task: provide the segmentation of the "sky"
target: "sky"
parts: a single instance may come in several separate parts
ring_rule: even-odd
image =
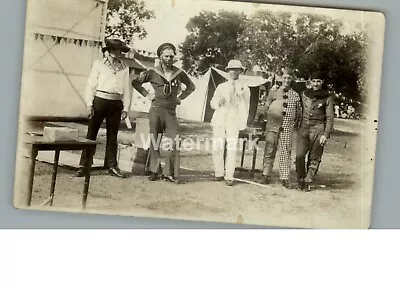
[[[348,10],[328,9],[282,5],[260,4],[231,1],[207,0],[144,0],[147,8],[154,11],[155,15],[154,19],[148,20],[143,24],[148,33],[147,37],[142,40],[136,39],[132,44],[134,48],[154,52],[161,43],[166,42],[171,42],[177,46],[183,42],[187,34],[186,25],[190,18],[197,15],[203,10],[216,12],[221,9],[226,10],[243,12],[248,15],[250,15],[259,10],[282,11],[297,13],[305,12],[328,15],[335,19],[342,20],[344,24],[346,33],[353,31],[357,24],[363,24],[364,12]]]

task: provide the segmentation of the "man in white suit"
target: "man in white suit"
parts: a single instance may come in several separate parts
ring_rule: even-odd
[[[233,183],[235,166],[239,131],[245,129],[247,125],[249,111],[250,97],[250,89],[238,81],[240,74],[244,69],[240,61],[236,60],[231,60],[226,68],[230,77],[227,82],[219,84],[216,89],[213,97],[210,103],[211,107],[215,110],[211,122],[213,129],[213,159],[215,171],[215,181],[221,181],[225,179],[227,185],[232,187]],[[227,145],[226,160],[224,158],[225,141]]]

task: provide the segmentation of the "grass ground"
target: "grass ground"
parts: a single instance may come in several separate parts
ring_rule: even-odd
[[[212,182],[213,166],[210,151],[205,151],[205,144],[200,151],[182,152],[181,167],[196,169],[196,171],[183,171],[181,175],[186,184],[177,185],[161,181],[151,182],[144,176],[132,175],[126,179],[118,179],[107,175],[102,171],[96,171],[91,179],[90,192],[86,212],[96,213],[178,219],[252,224],[257,225],[328,228],[358,228],[367,226],[369,209],[364,203],[362,184],[361,137],[362,121],[348,120],[336,120],[335,130],[326,148],[313,192],[307,193],[282,188],[277,179],[277,164],[274,169],[275,182],[267,186],[238,182],[232,187],[228,187],[222,182]],[[58,210],[75,211],[79,209],[84,179],[74,177],[74,171],[61,168],[58,175],[55,198],[53,207]],[[51,165],[38,162],[36,170],[32,205],[38,207],[48,196],[51,178]],[[208,124],[195,122],[181,121],[181,132],[184,137],[196,134],[206,137],[211,136],[211,129]],[[123,143],[133,142],[134,133],[122,128],[118,140]],[[261,142],[257,158],[256,169],[262,169],[263,142]],[[255,179],[246,172],[237,172],[235,176],[251,181],[257,181],[257,175]],[[244,167],[249,169],[251,165],[251,151],[246,152]],[[97,150],[96,158],[104,158],[104,143]],[[80,130],[80,135],[85,135],[86,125],[72,124]],[[100,131],[99,141],[105,142],[105,131]],[[21,181],[20,186],[25,186],[25,181]],[[26,168],[21,166],[21,170],[26,172]],[[40,209],[50,209],[48,208],[34,207]]]

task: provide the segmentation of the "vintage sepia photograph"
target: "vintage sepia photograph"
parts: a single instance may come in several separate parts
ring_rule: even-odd
[[[385,17],[381,12],[334,8],[219,0],[31,0],[27,3],[13,205],[18,209],[56,211],[296,228],[369,229],[374,184],[375,156],[384,47]]]

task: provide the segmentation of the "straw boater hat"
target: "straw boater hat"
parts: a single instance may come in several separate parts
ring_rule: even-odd
[[[121,50],[122,53],[125,53],[129,51],[130,49],[122,40],[116,39],[106,39],[105,42],[105,47],[102,48],[102,52],[104,53],[104,52],[115,49],[120,50]]]
[[[244,68],[239,60],[230,60],[226,68],[224,69],[228,71],[228,70],[233,69],[239,69],[243,71],[244,69]]]
[[[164,43],[160,45],[157,50],[157,56],[160,57],[163,50],[168,49],[166,48],[171,49],[172,49],[176,55],[176,47],[171,43]]]

